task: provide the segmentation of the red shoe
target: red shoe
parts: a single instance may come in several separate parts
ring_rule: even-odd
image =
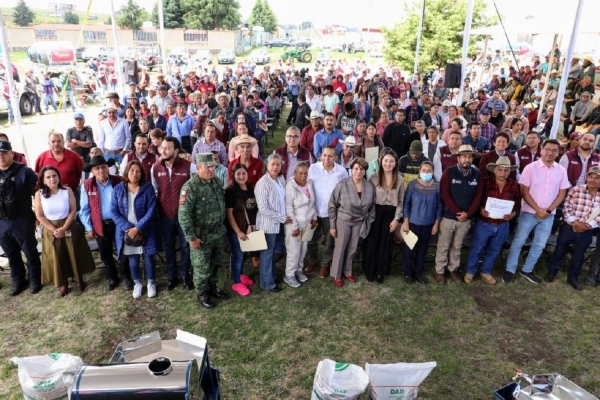
[[[343,283],[342,279],[338,279],[334,278],[333,279],[335,286],[339,287],[343,287],[344,284]]]
[[[241,296],[246,296],[250,294],[250,290],[244,285],[241,283],[237,283],[239,284],[233,284],[231,287],[233,291],[237,293]]]
[[[240,279],[241,283],[246,286],[250,286],[254,285],[255,282],[249,277],[247,275],[241,274]]]
[[[350,282],[356,282],[357,280],[356,278],[350,275],[351,276],[347,276],[343,275],[343,278]]]

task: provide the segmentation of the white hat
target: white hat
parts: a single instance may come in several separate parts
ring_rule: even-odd
[[[315,110],[316,111],[312,111],[310,115],[310,119],[313,120],[311,119],[323,118],[323,115],[317,111]]]
[[[448,106],[448,107],[452,105],[452,102],[449,100],[447,99],[443,101],[442,106]]]
[[[228,94],[224,93],[220,93],[215,96],[215,100],[218,102],[219,101],[221,97],[225,96],[228,100],[229,103],[231,100],[231,96]]]
[[[339,140],[339,142],[346,145],[351,147],[356,145],[356,141],[354,137],[355,136],[350,135],[348,136],[347,136],[345,140]]]

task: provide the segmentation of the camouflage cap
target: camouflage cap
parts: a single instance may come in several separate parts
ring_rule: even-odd
[[[217,165],[213,158],[213,154],[211,153],[200,153],[196,155],[196,163],[202,165],[206,167],[216,166]]]

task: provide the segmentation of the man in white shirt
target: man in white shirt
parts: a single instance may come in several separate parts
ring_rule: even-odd
[[[322,253],[320,275],[321,278],[326,278],[329,274],[329,269],[333,255],[334,243],[334,238],[329,234],[330,226],[330,222],[328,214],[328,206],[330,197],[336,185],[341,181],[349,177],[345,168],[335,162],[338,156],[335,146],[328,145],[323,148],[321,157],[321,161],[310,166],[308,173],[308,179],[312,180],[315,193],[315,205],[317,209],[317,219],[318,225],[313,235],[313,239],[309,242],[307,252],[307,263],[305,269],[305,273],[311,273],[314,269],[318,260],[317,254],[318,246],[321,235],[325,236],[325,247]]]
[[[320,100],[320,96],[315,93],[314,86],[309,84],[308,89],[308,93],[306,98],[306,102],[310,107],[312,111],[322,112],[321,111],[322,109],[322,105]]]
[[[164,115],[167,111],[167,105],[169,104],[174,105],[174,101],[171,97],[167,95],[167,88],[164,84],[158,87],[158,95],[153,98],[153,103],[156,104],[159,110],[159,114]]]
[[[103,152],[106,160],[113,159],[118,163],[121,163],[125,154],[130,147],[131,136],[127,122],[121,118],[117,118],[117,108],[111,104],[106,108],[107,118],[100,122],[98,134],[98,146]]]

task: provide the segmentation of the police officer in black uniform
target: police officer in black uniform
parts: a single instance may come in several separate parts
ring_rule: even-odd
[[[37,182],[37,176],[33,170],[13,160],[12,145],[7,141],[0,141],[0,245],[8,259],[11,271],[12,285],[10,296],[16,296],[28,286],[33,295],[41,290],[41,263],[37,248],[37,241],[35,237],[35,216],[32,206],[32,196],[34,195]],[[27,278],[24,264],[21,255],[21,251],[25,254],[27,261]]]

